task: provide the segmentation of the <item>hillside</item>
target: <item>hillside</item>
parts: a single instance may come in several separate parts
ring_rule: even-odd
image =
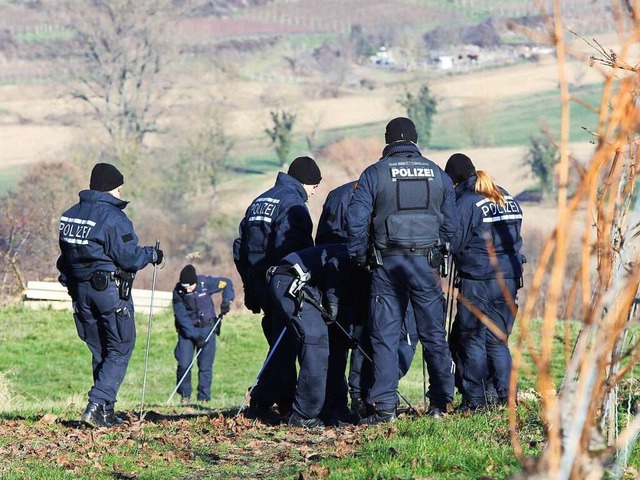
[[[190,209],[181,201],[162,211],[154,200],[133,203],[130,210],[142,242],[153,243],[157,237],[173,253],[160,279],[160,287],[168,290],[187,253],[202,255],[202,265],[238,280],[228,252],[238,222],[251,199],[272,184],[278,163],[264,133],[273,110],[289,110],[297,113],[292,157],[311,153],[323,168],[324,179],[309,207],[316,220],[327,191],[357,175],[347,158],[342,163],[322,156],[322,146],[352,136],[369,140],[368,159],[357,161],[362,166],[376,159],[382,149],[384,124],[392,117],[405,114],[397,99],[426,83],[439,101],[432,142],[438,149],[425,148],[425,153],[443,167],[450,153],[463,150],[515,195],[533,186],[536,182],[521,165],[528,136],[537,134],[542,125],[557,122],[558,68],[552,52],[546,50],[532,58],[522,58],[522,52],[531,51],[529,42],[521,36],[518,42],[529,44],[523,50],[514,42],[482,50],[475,64],[464,57],[449,70],[439,69],[421,37],[437,21],[472,26],[493,17],[497,31],[510,42],[518,35],[506,28],[508,18],[528,18],[534,13],[528,2],[492,2],[490,6],[478,7],[472,2],[430,2],[411,0],[394,3],[394,19],[403,22],[403,28],[389,31],[388,2],[367,2],[367,9],[355,0],[340,3],[282,0],[256,5],[248,3],[226,16],[182,16],[171,42],[181,53],[167,65],[168,93],[154,105],[162,110],[157,131],[147,137],[151,166],[157,177],[144,180],[159,189],[174,176],[176,159],[212,120],[219,123],[233,143],[225,170],[217,182],[215,198],[206,193],[188,199]],[[72,68],[77,59],[63,56],[69,44],[69,33],[54,12],[0,1],[0,23],[13,41],[13,51],[0,41],[3,69],[0,79],[0,192],[15,184],[30,165],[45,161],[72,162],[85,147],[105,140],[104,130],[83,103],[69,99],[69,80],[60,66]],[[348,63],[319,63],[318,56],[329,52],[329,59],[343,58],[335,52],[347,52],[358,43],[344,29],[362,25],[361,40],[374,49],[387,41],[389,52],[409,63],[375,66],[365,57],[347,56]],[[568,71],[577,96],[583,96],[582,88],[593,88],[595,98],[602,76],[583,62],[569,62]],[[582,15],[598,8],[589,2],[566,2],[568,19],[591,32],[603,31],[596,17]],[[581,126],[594,127],[596,117],[584,109],[572,133],[575,155],[587,161],[591,147]],[[528,206],[530,225],[547,232],[554,225],[555,215],[546,207]],[[598,40],[611,49],[617,47],[617,36],[598,32]],[[582,39],[567,35],[573,48],[586,52],[591,50]],[[142,272],[138,280],[140,287],[149,286],[150,273]],[[189,235],[176,238],[174,221]],[[142,185],[133,180],[126,187],[135,193]],[[222,24],[234,26],[234,33],[225,34]],[[339,84],[328,83],[334,75],[342,75]],[[257,25],[270,25],[268,32]],[[287,29],[295,25],[296,34]]]

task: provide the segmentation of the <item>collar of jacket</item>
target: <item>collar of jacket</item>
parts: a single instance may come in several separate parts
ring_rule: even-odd
[[[403,154],[407,156],[421,156],[421,153],[417,145],[409,141],[398,141],[387,145],[383,150],[382,154],[382,158],[384,158],[392,155]]]
[[[456,198],[459,198],[463,193],[468,192],[475,193],[475,185],[477,177],[474,173],[471,176],[461,182],[457,185],[455,187]]]
[[[122,210],[127,206],[129,202],[124,200],[119,199],[107,192],[102,192],[94,190],[83,190],[79,192],[79,197],[81,201],[87,201],[102,202],[107,203],[113,205]]]
[[[298,180],[287,174],[279,171],[275,184],[277,186],[286,186],[292,188],[299,193],[305,203],[308,199],[308,196],[302,184]]]

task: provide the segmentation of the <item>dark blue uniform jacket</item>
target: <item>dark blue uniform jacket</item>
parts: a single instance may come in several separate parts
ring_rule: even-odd
[[[347,216],[348,240],[348,250],[351,257],[361,260],[366,256],[369,242],[370,225],[383,223],[385,219],[378,219],[374,216],[379,214],[378,209],[392,211],[395,207],[391,205],[375,205],[381,184],[378,176],[382,170],[378,164],[381,162],[402,161],[402,159],[423,158],[417,146],[409,142],[399,142],[387,146],[383,152],[383,156],[379,162],[368,167],[361,175],[348,208]],[[437,177],[441,178],[442,194],[437,205],[424,205],[422,209],[437,210],[442,217],[438,232],[421,232],[432,234],[442,242],[452,242],[456,234],[459,221],[459,216],[455,203],[455,194],[451,180],[434,162],[429,162],[431,168],[437,170]],[[389,238],[393,232],[374,231],[376,244],[383,237]]]
[[[521,208],[517,201],[501,188],[507,202],[504,206],[498,205],[478,194],[474,190],[477,177],[474,175],[456,186],[457,204],[461,214],[460,234],[457,242],[451,244],[458,273],[461,277],[479,280],[496,278],[496,268],[492,265],[488,245],[488,241],[494,248],[499,270],[504,278],[518,278],[522,276],[522,265],[524,257],[519,253],[523,242],[520,233],[523,216]]]
[[[115,197],[108,193],[91,190],[84,190],[79,193],[80,202],[63,213],[59,224],[59,242],[62,254],[58,261],[58,267],[61,273],[60,281],[64,284],[89,280],[95,270],[115,271],[117,266],[128,272],[135,272],[145,267],[153,259],[153,247],[138,247],[138,239],[131,222],[123,211],[128,203]]]
[[[347,239],[346,214],[348,205],[357,184],[357,181],[351,181],[336,188],[329,193],[324,203],[321,215],[317,225],[316,244],[346,243]]]
[[[231,280],[225,277],[217,277],[198,275],[195,290],[189,293],[178,282],[173,291],[173,306],[176,328],[181,336],[194,340],[200,335],[197,328],[204,327],[216,317],[215,307],[211,295],[222,291],[222,303],[230,303],[235,297]]]
[[[287,174],[280,172],[273,187],[254,200],[247,210],[239,226],[240,236],[234,243],[233,250],[235,264],[247,290],[261,299],[266,295],[266,270],[271,266],[276,265],[286,255],[292,252],[313,246],[312,228],[313,224],[306,203],[308,197],[301,183]]]

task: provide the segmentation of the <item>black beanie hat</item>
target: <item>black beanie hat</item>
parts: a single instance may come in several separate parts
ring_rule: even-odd
[[[319,184],[322,178],[320,169],[314,160],[307,156],[302,157],[297,157],[291,164],[288,170],[288,174],[303,184],[308,185],[315,185]]]
[[[405,140],[417,143],[418,136],[415,125],[409,118],[403,117],[396,117],[387,124],[385,134],[385,140],[387,144],[397,141]]]
[[[449,158],[445,167],[445,171],[450,177],[454,184],[458,184],[476,173],[476,170],[470,158],[462,153],[455,153]]]
[[[92,170],[90,180],[90,189],[103,192],[109,192],[124,184],[124,177],[115,166],[107,163],[97,163]]]
[[[182,269],[180,273],[180,283],[184,286],[194,285],[197,281],[197,277],[195,268],[193,265],[189,264]]]

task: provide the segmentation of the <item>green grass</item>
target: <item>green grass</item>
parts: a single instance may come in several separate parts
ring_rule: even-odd
[[[75,34],[74,30],[69,28],[54,28],[49,30],[35,29],[31,31],[21,32],[16,35],[17,40],[25,42],[34,43],[52,42],[58,40],[65,40],[73,38]]]
[[[117,410],[126,414],[131,423],[113,430],[88,430],[77,423],[91,383],[90,352],[77,336],[70,312],[4,308],[0,315],[0,477],[4,479],[135,478],[296,478],[301,472],[310,475],[322,469],[333,479],[437,478],[447,479],[491,477],[504,479],[521,468],[510,445],[506,410],[497,410],[469,417],[450,415],[442,421],[403,414],[395,424],[365,429],[342,429],[313,432],[277,427],[255,426],[245,420],[232,418],[259,370],[266,352],[258,315],[233,313],[224,319],[216,357],[211,404],[180,406],[175,396],[170,405],[164,404],[175,385],[175,360],[173,356],[176,334],[170,310],[153,315],[145,399],[146,422],[138,424],[148,316],[137,314],[138,341],[120,393]],[[535,394],[519,404],[519,438],[527,455],[539,454],[544,438]],[[421,354],[419,349],[411,369],[398,389],[418,411],[423,407]],[[563,373],[561,324],[554,342],[554,374],[559,382]],[[523,392],[534,387],[535,377],[522,377],[518,386]],[[630,464],[638,469],[640,453],[636,446]],[[54,416],[47,422],[45,414]]]
[[[556,90],[523,97],[517,97],[494,104],[487,104],[476,107],[457,108],[441,112],[434,117],[434,125],[430,149],[445,149],[469,147],[473,146],[469,132],[474,129],[480,137],[485,139],[488,146],[503,146],[528,145],[530,135],[540,135],[541,125],[546,125],[553,134],[559,137],[561,112],[559,94]],[[597,115],[580,105],[573,103],[571,107],[570,130],[570,142],[587,142],[593,139],[582,127],[595,130],[597,126]],[[575,92],[575,96],[593,105],[599,105],[601,85],[592,85]]]

